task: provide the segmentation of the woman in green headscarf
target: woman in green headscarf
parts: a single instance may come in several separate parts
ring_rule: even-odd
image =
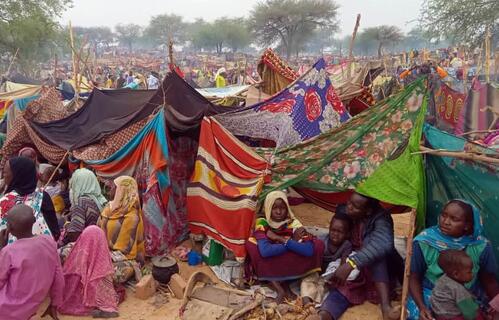
[[[101,212],[107,202],[103,195],[97,178],[93,172],[85,168],[74,171],[69,183],[69,189],[71,206],[69,216],[69,222],[66,227],[66,232],[61,245],[76,241],[83,230],[90,225],[96,225]]]

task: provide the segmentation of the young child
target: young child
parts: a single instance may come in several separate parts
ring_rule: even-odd
[[[478,305],[473,296],[463,285],[472,280],[473,276],[472,272],[473,264],[471,259],[464,251],[458,250],[446,250],[441,252],[437,263],[444,272],[444,275],[438,279],[433,290],[430,298],[431,306],[437,320],[462,320],[483,319]]]
[[[311,302],[321,303],[326,293],[326,283],[332,276],[340,264],[345,261],[348,256],[352,253],[352,244],[349,240],[350,236],[351,220],[346,213],[345,206],[339,206],[330,222],[329,232],[325,237],[321,239],[325,245],[325,249],[322,264],[322,269],[324,272],[319,278],[319,274],[312,274],[301,281],[301,294],[304,304],[313,303]],[[359,274],[359,269],[354,269],[347,280],[355,280]]]
[[[22,320],[31,318],[48,295],[51,299],[51,303],[44,316],[49,315],[56,319],[57,314],[56,309],[62,302],[65,282],[61,265],[57,251],[57,245],[51,236],[44,235],[34,236],[31,230],[35,221],[32,209],[28,206],[21,204],[13,207],[7,214],[7,229],[0,231],[0,319]],[[9,232],[16,237],[17,241],[7,246],[7,241]]]

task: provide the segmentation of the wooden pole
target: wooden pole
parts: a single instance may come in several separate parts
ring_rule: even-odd
[[[72,55],[73,75],[73,79],[75,88],[74,88],[77,95],[78,95],[77,86],[77,72],[75,56],[75,52],[74,39],[72,25],[70,20],[69,23],[69,29],[70,39],[70,43],[72,50]]]
[[[18,54],[19,50],[19,48],[17,48],[15,53],[11,61],[5,74],[8,75],[10,72],[10,70]]]
[[[349,60],[351,61],[353,58],[353,51],[354,43],[357,33],[360,23],[361,16],[362,15],[358,14],[356,20],[356,22],[353,33],[352,34],[352,38],[350,43],[349,52]]]
[[[499,164],[499,158],[496,158],[480,154],[464,152],[465,151],[453,151],[442,149],[438,149],[436,150],[422,146],[419,146],[420,151],[411,153],[412,155],[417,154],[427,154],[445,157],[451,157],[460,159],[477,161],[491,163],[495,164]]]
[[[488,26],[487,28],[485,42],[485,60],[486,72],[485,74],[487,83],[490,83],[490,32]]]
[[[411,264],[413,243],[414,236],[416,224],[416,216],[417,214],[416,209],[412,209],[410,213],[410,220],[409,233],[407,236],[406,253],[403,282],[401,304],[401,320],[406,320],[407,316],[407,310],[406,306],[409,292],[410,266]]]
[[[57,57],[57,53],[55,53],[54,56],[54,72],[53,76],[54,82],[54,86],[57,85],[57,62],[58,64]]]
[[[173,42],[170,38],[168,45],[168,53],[169,61],[173,68],[174,64],[173,47]]]

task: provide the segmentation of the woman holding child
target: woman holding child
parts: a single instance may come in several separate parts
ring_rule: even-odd
[[[483,297],[483,292],[490,300],[498,294],[499,289],[495,274],[497,266],[490,243],[482,235],[482,226],[478,209],[466,201],[460,200],[452,200],[446,204],[439,218],[438,224],[423,231],[414,239],[413,252],[411,263],[410,290],[411,296],[407,305],[409,314],[408,319],[419,319],[428,320],[434,318],[430,308],[430,297],[438,279],[444,275],[442,260],[439,264],[439,257],[443,251],[458,250],[465,252],[472,262],[470,279],[463,286],[478,297]],[[451,277],[453,272],[449,272]]]
[[[256,222],[256,227],[252,237],[246,243],[246,248],[248,253],[247,274],[259,280],[271,281],[278,294],[277,301],[282,303],[284,299],[295,299],[289,288],[287,281],[291,280],[300,279],[312,273],[320,271],[324,247],[323,243],[306,232],[302,225],[295,217],[289,206],[286,194],[281,191],[275,191],[268,194],[264,203],[265,218],[259,218]]]

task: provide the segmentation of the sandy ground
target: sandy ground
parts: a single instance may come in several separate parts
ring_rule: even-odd
[[[127,295],[126,299],[119,307],[119,319],[138,320],[173,320],[180,319],[178,315],[178,310],[181,304],[181,300],[175,298],[170,295],[156,295],[147,300],[142,300],[135,298],[134,294],[131,290],[127,290]],[[293,207],[293,211],[303,224],[307,226],[314,226],[327,228],[331,217],[332,213],[309,203],[304,203]],[[382,318],[378,306],[366,302],[365,304],[351,308],[347,312],[341,319],[344,320],[377,320]],[[396,236],[403,237],[408,233],[409,225],[409,219],[408,214],[399,214],[393,216],[395,224],[395,232]],[[199,267],[191,267],[184,263],[179,263],[180,271],[180,275],[187,280],[193,272],[202,269],[208,273],[212,272],[207,266]],[[59,320],[92,319],[91,317],[82,317],[66,316],[60,315]],[[31,319],[42,319],[41,315],[45,309],[48,302],[41,306],[37,315]]]

